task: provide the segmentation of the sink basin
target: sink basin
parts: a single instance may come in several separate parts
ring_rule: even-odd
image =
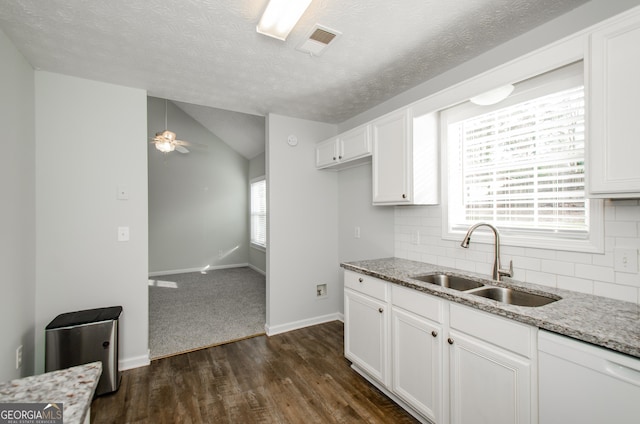
[[[410,277],[412,278],[421,281],[460,291],[464,291],[482,287],[484,284],[462,277],[443,274],[429,274],[427,275],[421,275]]]
[[[518,306],[538,307],[557,301],[558,299],[531,293],[503,287],[483,287],[476,290],[469,291],[470,294],[483,297],[505,303]]]

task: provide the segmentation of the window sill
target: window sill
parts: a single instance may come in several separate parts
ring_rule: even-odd
[[[252,243],[250,243],[250,247],[254,249],[259,251],[267,253],[266,252],[266,247],[264,246]]]

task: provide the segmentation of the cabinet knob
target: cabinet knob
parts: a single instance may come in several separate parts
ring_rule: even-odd
[[[381,307],[378,309],[379,313],[383,313],[384,311],[385,310]]]
[[[454,342],[455,341],[451,338],[448,338],[447,341],[451,346]]]
[[[431,334],[433,337],[437,337],[438,334],[437,331],[436,332],[435,330],[431,332]]]
[[[338,156],[339,159],[342,159],[342,156]]]
[[[334,162],[336,159],[335,155],[333,158]]]
[[[361,284],[363,282],[363,278],[359,278],[358,280]]]
[[[402,194],[402,198],[405,199],[406,199],[407,195],[406,197],[406,194]]]

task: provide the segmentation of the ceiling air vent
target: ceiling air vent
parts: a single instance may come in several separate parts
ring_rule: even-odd
[[[341,34],[341,33],[335,30],[316,24],[304,39],[302,43],[297,48],[297,50],[307,53],[313,56],[318,56],[322,54],[329,44],[335,41]]]

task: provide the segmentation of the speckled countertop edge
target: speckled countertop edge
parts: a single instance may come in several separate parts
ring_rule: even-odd
[[[511,279],[505,279],[501,282],[492,281],[487,276],[430,264],[398,258],[383,258],[379,259],[341,263],[343,268],[431,294],[448,300],[550,331],[629,355],[640,358],[640,306],[636,304],[603,297],[522,282]],[[510,305],[481,297],[413,279],[412,276],[428,274],[438,272],[465,276],[482,283],[517,288],[524,291],[561,297],[558,301],[539,307],[526,307]]]
[[[63,419],[65,424],[84,423],[100,377],[102,372],[102,363],[98,361],[61,370],[0,383],[0,403],[63,403]]]

